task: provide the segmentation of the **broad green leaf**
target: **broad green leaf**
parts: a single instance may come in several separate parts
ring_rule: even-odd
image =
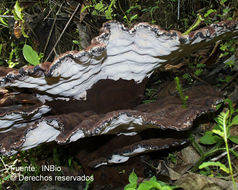
[[[39,57],[36,51],[33,50],[31,46],[25,44],[23,48],[23,55],[26,60],[27,61],[31,64],[35,66],[39,64],[40,63],[39,58]]]
[[[236,115],[232,120],[231,125],[238,125],[238,115]]]
[[[16,15],[18,17],[17,21],[18,19],[23,20],[22,9],[20,6],[18,1],[16,1],[16,4],[14,6],[14,11]]]
[[[206,162],[202,163],[199,167],[199,169],[201,169],[211,166],[217,166],[218,167],[225,172],[229,174],[230,170],[223,164],[219,162]]]
[[[200,143],[207,145],[211,145],[216,143],[222,140],[219,136],[215,135],[214,136],[212,131],[205,132],[205,135],[200,138]]]
[[[137,185],[138,178],[134,171],[132,171],[129,177],[129,183],[131,184],[135,184],[135,188]]]
[[[238,136],[231,136],[230,135],[229,140],[231,140],[233,143],[238,144]]]

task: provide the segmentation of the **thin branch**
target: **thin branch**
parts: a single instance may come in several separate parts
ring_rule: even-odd
[[[57,17],[61,9],[62,5],[63,4],[61,4],[57,12],[52,25],[50,31],[45,45],[43,51],[43,55],[45,55],[46,50],[48,46],[50,39],[52,35],[53,30],[57,19]]]
[[[213,161],[214,161],[214,162],[219,160],[223,157],[227,155],[227,152],[226,151],[222,153],[216,157],[210,160]],[[236,146],[231,149],[234,150],[238,148],[238,145],[236,145]]]
[[[53,52],[55,47],[56,47],[63,35],[71,21],[78,10],[80,6],[80,3],[78,3],[78,4],[74,11],[69,20],[65,26],[61,34],[56,42],[48,56],[45,61],[45,62],[48,61],[48,60]]]

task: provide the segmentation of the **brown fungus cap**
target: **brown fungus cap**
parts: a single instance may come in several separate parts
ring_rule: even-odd
[[[57,143],[62,144],[74,142],[84,138],[111,134],[133,136],[138,134],[142,131],[149,129],[169,129],[177,131],[182,131],[187,130],[192,127],[193,121],[202,114],[215,111],[215,105],[223,99],[220,93],[208,87],[198,87],[189,90],[187,94],[189,97],[188,106],[186,109],[182,107],[180,98],[175,96],[168,96],[154,103],[141,105],[129,110],[120,110],[109,112],[105,114],[98,114],[92,111],[80,113],[71,113],[67,114],[44,117],[35,122],[30,122],[26,124],[22,124],[22,127],[14,128],[8,132],[2,133],[0,142],[2,155],[3,154],[9,155],[11,152],[28,149],[39,145],[44,142],[56,141]],[[19,138],[14,141],[16,134]]]

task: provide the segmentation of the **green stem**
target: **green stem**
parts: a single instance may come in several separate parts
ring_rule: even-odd
[[[230,156],[228,144],[226,139],[225,144],[227,153],[227,157],[230,170],[230,174],[232,178],[233,184],[235,189],[237,189],[236,183],[233,175],[233,169],[232,168]]]
[[[176,88],[179,94],[181,100],[183,104],[183,107],[186,108],[187,108],[187,102],[188,96],[184,96],[182,88],[180,84],[180,80],[177,76],[176,78],[175,76]]]
[[[224,152],[224,148],[220,148],[216,147],[207,152],[203,154],[202,154],[199,160],[198,162],[197,160],[197,162],[193,168],[191,169],[193,173],[194,172],[197,171],[199,167],[206,158],[211,156],[215,154],[216,152],[221,151],[223,150]]]
[[[229,115],[229,110],[228,110],[225,115],[225,120],[224,118],[223,122],[224,138],[225,144],[227,155],[228,162],[230,170],[230,174],[233,182],[234,188],[237,189],[236,183],[233,175],[233,171],[231,163],[230,154],[228,143],[228,138],[227,131],[228,133],[227,129],[228,127],[226,122],[228,117],[229,117],[230,113]]]
[[[200,156],[204,154],[204,152],[201,147],[196,141],[194,136],[193,136],[190,138],[192,142],[192,145],[200,155]]]
[[[198,26],[199,26],[202,21],[204,21],[204,18],[199,14],[198,13],[197,18],[193,25],[189,27],[189,29],[183,33],[183,35],[187,35]]]

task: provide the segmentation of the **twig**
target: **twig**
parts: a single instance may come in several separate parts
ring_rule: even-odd
[[[191,73],[190,74],[191,76],[201,82],[209,86],[213,86],[207,82],[203,80],[197,76]]]
[[[228,154],[227,153],[226,151],[216,157],[210,160],[213,161],[215,161],[213,162],[217,161]],[[238,145],[236,145],[236,146],[231,149],[234,150],[238,148]]]
[[[47,18],[48,19],[49,16],[55,7],[56,5],[53,6],[53,7],[45,17],[43,20],[44,22]],[[60,9],[62,5],[61,3],[60,7]],[[58,11],[56,14],[57,16]]]
[[[43,55],[45,55],[46,50],[48,46],[50,39],[52,35],[53,30],[57,19],[57,17],[61,9],[62,5],[63,4],[61,4],[57,12],[52,25],[50,31],[45,45],[43,51]],[[45,16],[45,18],[44,21],[46,18]]]
[[[234,81],[237,76],[238,78],[238,73],[236,73],[231,79],[231,80],[222,87],[221,90],[223,90],[227,87]]]
[[[51,27],[47,40],[43,51],[43,55],[45,55],[46,48],[47,48],[52,34],[57,18],[57,17],[62,6],[62,4],[61,4],[58,10],[54,19],[54,21]]]
[[[63,30],[55,44],[52,49],[45,61],[45,62],[48,61],[48,60],[53,52],[55,47],[56,47],[63,35],[71,21],[78,10],[80,6],[80,3],[78,3],[78,4],[74,11],[69,20],[65,26]]]

